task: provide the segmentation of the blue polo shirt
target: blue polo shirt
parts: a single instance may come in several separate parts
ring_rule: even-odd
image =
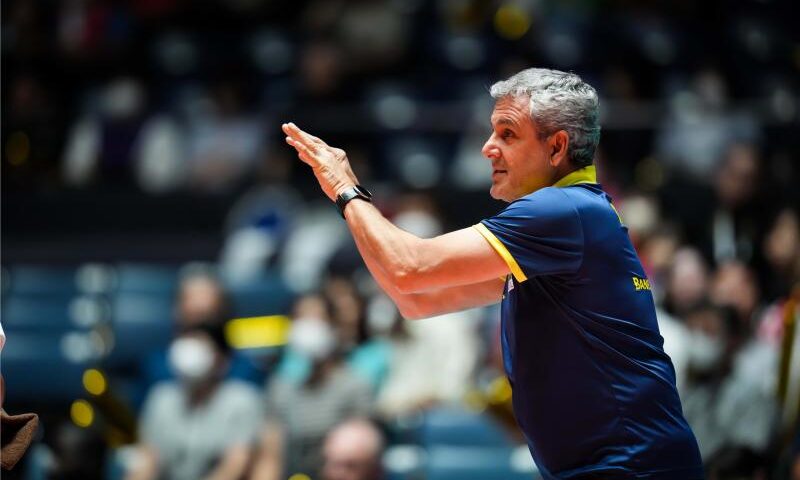
[[[702,464],[694,435],[683,416],[671,360],[664,352],[649,283],[626,230],[610,199],[597,183],[593,165],[569,174],[554,186],[541,189],[509,204],[504,211],[474,226],[504,259],[513,273],[507,277],[502,303],[502,343],[505,369],[513,390],[513,410],[544,479],[703,479]]]

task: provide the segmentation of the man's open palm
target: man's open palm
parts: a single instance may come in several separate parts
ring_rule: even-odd
[[[284,123],[282,127],[283,132],[287,135],[285,141],[295,149],[300,159],[311,167],[323,191],[334,202],[339,193],[359,183],[351,168],[346,154],[344,150],[330,146],[320,139],[300,129],[293,123]]]

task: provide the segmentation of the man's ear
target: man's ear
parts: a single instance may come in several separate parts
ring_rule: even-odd
[[[563,130],[559,130],[550,136],[547,141],[547,146],[550,157],[549,159],[551,166],[556,167],[560,166],[562,163],[567,161],[568,157],[567,152],[568,154],[569,138],[567,132]]]

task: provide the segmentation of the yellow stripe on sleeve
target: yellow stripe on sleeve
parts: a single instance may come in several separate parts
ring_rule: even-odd
[[[619,220],[620,224],[622,224],[624,223],[621,216],[618,211],[612,203],[609,203],[610,206],[617,216]]]
[[[491,232],[481,222],[473,226],[489,243],[502,258],[505,261],[514,277],[520,283],[527,280],[526,276],[519,266],[515,259],[499,239]]]

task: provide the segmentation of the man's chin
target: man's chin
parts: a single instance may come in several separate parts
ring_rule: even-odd
[[[497,186],[493,185],[490,189],[489,193],[492,198],[496,200],[502,201],[509,202],[509,201],[505,195],[503,194],[502,189],[498,188]]]

